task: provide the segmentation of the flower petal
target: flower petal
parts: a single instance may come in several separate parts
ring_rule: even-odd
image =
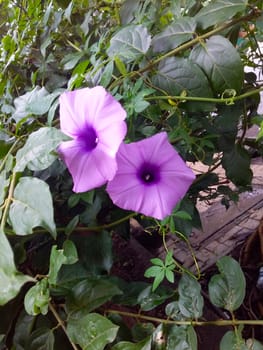
[[[113,180],[109,182],[106,188],[113,202],[118,206],[124,209],[131,210],[160,219],[170,215],[177,202],[182,199],[196,176],[187,166],[168,140],[167,133],[160,133],[141,141],[121,146],[117,155],[117,159],[118,169]],[[143,181],[138,175],[138,171],[144,164],[153,164],[149,169],[158,169],[158,175],[154,173],[152,177],[159,180],[151,182]]]
[[[126,113],[118,101],[101,86],[97,86],[93,88],[84,88],[72,91],[63,92],[59,99],[60,103],[60,116],[61,130],[66,134],[75,138],[85,125],[91,125],[98,131],[109,126],[114,123],[119,123],[126,118]]]
[[[100,186],[104,184],[109,180],[113,178],[116,172],[117,168],[117,164],[115,158],[110,157],[104,153],[99,150],[95,149],[90,152],[84,152],[82,147],[76,140],[64,142],[60,145],[58,150],[66,164],[72,176],[74,184],[73,191],[76,192],[85,192]]]

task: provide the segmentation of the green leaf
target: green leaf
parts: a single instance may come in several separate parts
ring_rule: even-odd
[[[41,88],[38,86],[33,89],[33,90],[28,92],[21,96],[16,98],[14,101],[15,109],[15,113],[11,116],[17,123],[26,117],[33,115],[42,115],[48,112],[53,101],[60,95],[63,90],[60,89],[50,94],[44,87]]]
[[[83,52],[75,52],[67,55],[62,59],[61,64],[65,65],[63,66],[64,70],[71,70],[76,66],[79,61],[83,56]]]
[[[151,339],[148,338],[144,340],[137,343],[133,343],[126,341],[122,341],[118,343],[114,346],[113,345],[112,350],[151,350]]]
[[[235,185],[240,186],[245,186],[251,184],[252,179],[253,175],[251,168],[250,170],[250,165],[251,159],[247,151],[244,147],[237,142],[230,151],[223,153],[222,164],[223,168],[225,169],[227,178],[232,181]]]
[[[49,283],[53,285],[56,285],[58,273],[60,269],[63,264],[73,264],[78,261],[78,256],[76,248],[73,242],[69,240],[66,240],[63,245],[63,249],[57,249],[57,246],[52,246],[50,258],[50,266],[48,275],[49,277]]]
[[[163,261],[159,258],[153,258],[149,260],[151,261],[151,263],[158,266],[163,267],[164,267],[164,265]]]
[[[63,246],[63,251],[64,255],[66,258],[66,264],[73,264],[77,262],[78,260],[78,253],[75,245],[74,242],[68,239],[64,241]]]
[[[197,337],[195,332],[192,326],[184,327],[186,326],[178,326],[174,325],[169,328],[167,338],[167,342],[166,349],[169,350],[197,350]]]
[[[263,346],[262,343],[261,343],[255,339],[251,338],[250,338],[246,340],[246,345],[249,350],[263,350]]]
[[[70,315],[68,320],[67,327],[67,332],[72,342],[81,346],[82,350],[103,350],[106,345],[114,341],[116,337],[119,327],[115,325],[105,317],[95,313],[86,314],[86,312],[78,313],[78,317],[74,318],[74,315]]]
[[[92,274],[95,275],[105,274],[106,271],[108,274],[112,266],[113,261],[112,250],[112,241],[110,236],[108,232],[104,231],[100,232],[90,233],[86,238],[84,241],[82,236],[78,236],[74,237],[74,242],[77,248],[80,261],[87,271]]]
[[[9,184],[9,180],[6,177],[6,171],[2,171],[0,174],[0,207],[4,202],[6,191],[6,189]],[[1,216],[1,209],[0,211],[0,218]]]
[[[186,16],[174,21],[172,24],[167,27],[160,33],[154,36],[152,40],[153,52],[166,52],[171,50],[177,47],[183,43],[191,39],[195,33],[196,23],[194,19]]]
[[[242,61],[235,47],[231,44],[229,40],[220,35],[216,35],[211,37],[204,43],[195,46],[190,55],[190,60],[199,65],[199,66],[206,74],[213,87],[214,93],[223,93],[227,89],[233,89],[238,92],[239,92],[243,84],[244,78],[244,73]]]
[[[20,290],[20,289],[25,283],[31,281],[35,280],[29,276],[19,273],[16,268],[14,261],[14,256],[13,251],[8,241],[4,232],[0,228],[0,245],[1,249],[0,260],[0,291],[1,289],[0,298],[0,306],[5,304],[16,296]]]
[[[165,308],[165,312],[167,316],[173,320],[183,320],[185,318],[182,314],[180,310],[178,301],[174,301],[172,302],[167,304]]]
[[[174,283],[174,272],[168,269],[166,269],[165,272],[165,276],[167,280],[171,283]]]
[[[243,301],[245,296],[246,283],[244,275],[237,261],[227,255],[218,260],[217,264],[220,274],[214,275],[209,282],[208,288],[209,292],[209,296],[212,303],[217,306],[224,308],[232,312],[238,308],[239,308]]]
[[[172,57],[162,60],[158,67],[158,72],[153,78],[153,84],[162,89],[171,95],[176,96],[180,96],[183,92],[186,96],[203,97],[212,97],[213,94],[206,76],[199,66],[188,59],[177,57]],[[204,102],[201,104],[199,101],[200,106],[204,106]],[[196,101],[192,105],[197,106]]]
[[[201,292],[201,287],[197,280],[187,274],[183,274],[179,282],[178,289],[179,297],[178,304],[181,312],[184,316],[188,318],[192,318],[196,319],[202,316],[203,312],[204,301]]]
[[[66,261],[67,260],[62,249],[58,250],[57,247],[58,246],[52,246],[50,258],[50,266],[48,275],[49,283],[55,285],[56,283],[58,271],[59,271],[61,267]]]
[[[76,284],[72,289],[70,294],[66,300],[66,305],[68,312],[75,312],[75,314],[80,311],[86,311],[86,313],[94,310],[108,301],[114,296],[122,294],[121,290],[112,282],[106,279],[101,278],[89,277]]]
[[[21,350],[25,349],[27,343],[33,328],[34,328],[35,322],[35,316],[28,315],[24,309],[20,313],[18,319],[17,317],[13,338],[13,346],[17,349],[21,349]],[[21,299],[20,301],[20,308],[21,306]]]
[[[164,270],[164,267],[156,266],[152,266],[150,267],[145,271],[144,276],[148,278],[153,277],[154,277],[160,273]]]
[[[153,292],[152,287],[151,285],[142,290],[138,297],[138,302],[140,305],[142,310],[144,311],[148,311],[158,306],[164,302],[169,298],[173,296],[174,292],[174,290],[164,287],[160,287],[154,291]]]
[[[244,338],[243,340],[241,335],[240,328],[237,334],[233,331],[230,331],[226,332],[220,342],[220,350],[249,350],[249,349],[245,344]]]
[[[54,348],[55,339],[54,335],[53,330],[43,327],[41,327],[32,332],[29,339],[28,338],[27,346],[27,350],[53,350]]]
[[[112,37],[110,41],[110,45],[107,51],[108,56],[114,59],[115,55],[118,57],[126,63],[134,61],[141,57],[145,55],[148,50],[150,46],[151,41],[151,37],[148,32],[147,28],[142,25],[131,25],[123,28]]]
[[[48,282],[46,278],[44,278],[28,290],[25,296],[24,300],[24,304],[26,312],[30,315],[34,316],[40,314],[46,315],[48,311],[48,305],[50,297],[50,295],[48,287]]]
[[[56,228],[53,217],[53,206],[51,194],[48,185],[43,181],[37,178],[27,177],[22,177],[15,188],[13,201],[10,207],[9,214],[10,222],[17,235],[26,235],[32,233],[33,228],[40,226],[44,228],[54,236],[52,237],[56,237]]]
[[[195,17],[196,20],[199,26],[200,25],[203,30],[213,25],[215,25],[228,20],[237,14],[243,12],[246,8],[247,4],[247,0],[215,0],[206,5],[199,11]]]
[[[59,130],[53,127],[43,127],[34,132],[30,134],[24,146],[17,152],[16,159],[16,165],[14,170],[17,172],[22,172],[27,166],[31,171],[43,170],[49,167],[57,157],[55,154],[50,153],[55,150],[62,141],[67,139],[63,133]]]
[[[114,66],[114,62],[112,61],[111,61],[107,63],[103,71],[100,81],[100,85],[101,85],[106,88],[109,84],[111,81],[113,73]]]

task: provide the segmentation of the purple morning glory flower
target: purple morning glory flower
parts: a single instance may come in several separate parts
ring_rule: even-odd
[[[117,154],[118,169],[114,178],[107,184],[107,191],[113,202],[121,208],[141,213],[158,219],[162,219],[171,214],[176,204],[185,194],[195,178],[193,171],[188,167],[169,142],[167,132],[162,132],[153,136],[138,142],[121,145]]]
[[[72,191],[79,192],[84,192],[100,186],[113,178],[117,169],[116,154],[126,134],[127,130],[125,121],[126,113],[118,101],[101,86],[91,88],[85,88],[73,91],[63,93],[60,97],[60,122],[62,132],[72,138],[72,140],[61,143],[58,150],[62,158],[66,164],[73,178],[74,186]]]

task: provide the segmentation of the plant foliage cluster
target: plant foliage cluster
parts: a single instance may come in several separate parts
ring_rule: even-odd
[[[134,217],[146,230],[163,235],[176,234],[186,240],[193,226],[201,225],[195,203],[220,197],[226,207],[238,199],[238,194],[251,186],[252,172],[250,168],[251,156],[255,153],[262,155],[262,117],[257,114],[261,86],[256,81],[256,75],[243,73],[245,65],[255,66],[255,59],[260,54],[257,41],[263,38],[262,2],[258,0],[214,0],[208,1],[184,0],[114,0],[12,0],[1,0],[0,5],[1,32],[0,55],[0,232],[0,321],[1,349],[71,349],[104,350],[197,349],[196,325],[205,325],[203,318],[203,300],[199,278],[180,266],[171,252],[167,252],[165,261],[155,257],[144,276],[154,278],[153,284],[140,281],[128,282],[111,273],[115,257],[112,251],[112,232],[128,237],[130,230],[130,218]],[[113,205],[103,188],[77,194],[72,192],[72,180],[65,166],[56,153],[58,145],[66,138],[59,129],[58,98],[63,91],[101,85],[118,99],[127,112],[128,141],[136,141],[163,130],[167,131],[170,141],[193,169],[198,162],[205,165],[206,171],[198,174],[186,196],[177,206],[171,216],[161,221],[126,212]],[[242,338],[242,321],[235,320],[235,312],[243,302],[245,295],[245,279],[239,264],[230,257],[223,257],[217,263],[219,271],[209,282],[209,298],[215,306],[226,310],[230,318],[224,322],[234,327],[221,340],[220,349],[261,350],[263,346],[256,340]],[[162,319],[150,317],[147,312],[164,303],[166,317]],[[246,139],[246,132],[254,123],[261,127],[256,141]],[[234,186],[222,184],[215,170],[220,166],[225,169],[226,177]],[[247,37],[238,45],[238,35],[241,28],[247,31]],[[129,327],[128,317],[140,320]],[[214,320],[215,325],[225,321]],[[131,308],[139,313],[127,312]]]

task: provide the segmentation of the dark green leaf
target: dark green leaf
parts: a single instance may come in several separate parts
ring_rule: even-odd
[[[174,293],[174,290],[166,288],[161,286],[157,290],[153,291],[151,286],[147,286],[139,295],[138,298],[138,302],[140,305],[142,310],[147,311],[151,310],[161,304],[166,300],[171,297]]]
[[[185,96],[202,97],[206,97],[208,98],[213,96],[213,94],[206,76],[199,66],[188,59],[177,57],[171,57],[166,59],[162,60],[158,67],[158,72],[153,78],[153,83],[158,87],[162,89],[172,96],[179,96],[183,93]],[[209,105],[203,103],[197,102],[201,109]],[[191,102],[194,107],[196,112],[198,106],[197,106],[196,102]]]
[[[123,28],[112,37],[109,48],[107,51],[108,56],[112,58],[116,56],[125,62],[129,62],[134,61],[144,55],[148,50],[151,42],[151,38],[148,32],[147,28],[142,25],[131,25]]]
[[[238,308],[239,308],[243,301],[245,296],[246,283],[244,275],[237,261],[227,255],[218,260],[217,264],[220,274],[214,275],[209,282],[209,295],[211,302],[215,305],[226,309],[232,312]]]
[[[83,241],[83,236],[77,236],[72,239],[76,245],[80,261],[86,269],[86,270],[95,275],[99,274],[99,275],[110,271],[113,262],[112,249],[112,241],[110,236],[108,232],[103,231],[101,232],[89,233]]]
[[[16,321],[16,324],[14,332],[13,340],[13,344],[17,350],[24,350],[26,347],[29,338],[33,328],[35,324],[35,316],[28,315],[25,310],[23,310]]]
[[[79,310],[89,312],[94,310],[108,301],[114,296],[122,294],[121,290],[114,283],[109,280],[100,278],[94,278],[90,277],[76,284],[72,289],[70,294],[66,300],[66,305],[69,312],[78,312]]]
[[[176,20],[170,25],[167,27],[160,33],[154,36],[152,42],[153,50],[156,52],[165,52],[169,51],[173,49],[192,38],[195,32],[196,24],[194,19],[186,16]]]
[[[40,226],[44,228],[55,237],[56,235],[56,228],[53,217],[53,206],[51,194],[48,185],[43,181],[37,178],[29,177],[21,177],[16,187],[14,193],[14,197],[9,213],[10,221],[16,234],[23,235],[31,234],[33,228]]]
[[[15,172],[23,172],[26,166],[31,170],[35,171],[39,170],[43,170],[49,167],[53,163],[57,156],[50,153],[55,150],[62,141],[68,139],[58,129],[51,127],[43,127],[34,132],[30,134],[23,148],[18,151],[16,157],[16,161]]]
[[[27,350],[53,350],[54,348],[55,339],[53,331],[50,329],[42,327],[37,329],[31,334],[27,344]]]
[[[222,165],[226,171],[227,178],[232,181],[235,185],[239,186],[243,186],[250,185],[252,180],[253,174],[250,168],[250,164],[251,160],[249,154],[245,148],[238,143],[236,143],[232,149],[227,152],[224,152],[222,160]]]
[[[86,312],[78,313],[78,315],[75,319],[73,314],[68,319],[67,327],[67,331],[70,338],[73,342],[80,345],[83,350],[103,350],[106,345],[112,342],[115,338],[119,327],[110,322],[107,318],[95,313],[86,314]]]
[[[151,339],[147,339],[149,338],[146,339],[135,344],[127,341],[122,341],[118,343],[113,347],[112,346],[112,350],[150,350],[152,349],[151,344]]]
[[[195,18],[198,24],[204,29],[216,24],[223,22],[231,18],[238,13],[245,10],[247,4],[247,0],[215,0],[204,6],[197,14]]]
[[[239,92],[243,84],[244,78],[243,65],[240,57],[235,47],[231,44],[229,40],[219,35],[211,37],[204,43],[195,46],[190,55],[190,60],[199,65],[199,66],[206,74],[212,86],[215,93],[223,93],[227,89],[233,89],[238,92]]]

